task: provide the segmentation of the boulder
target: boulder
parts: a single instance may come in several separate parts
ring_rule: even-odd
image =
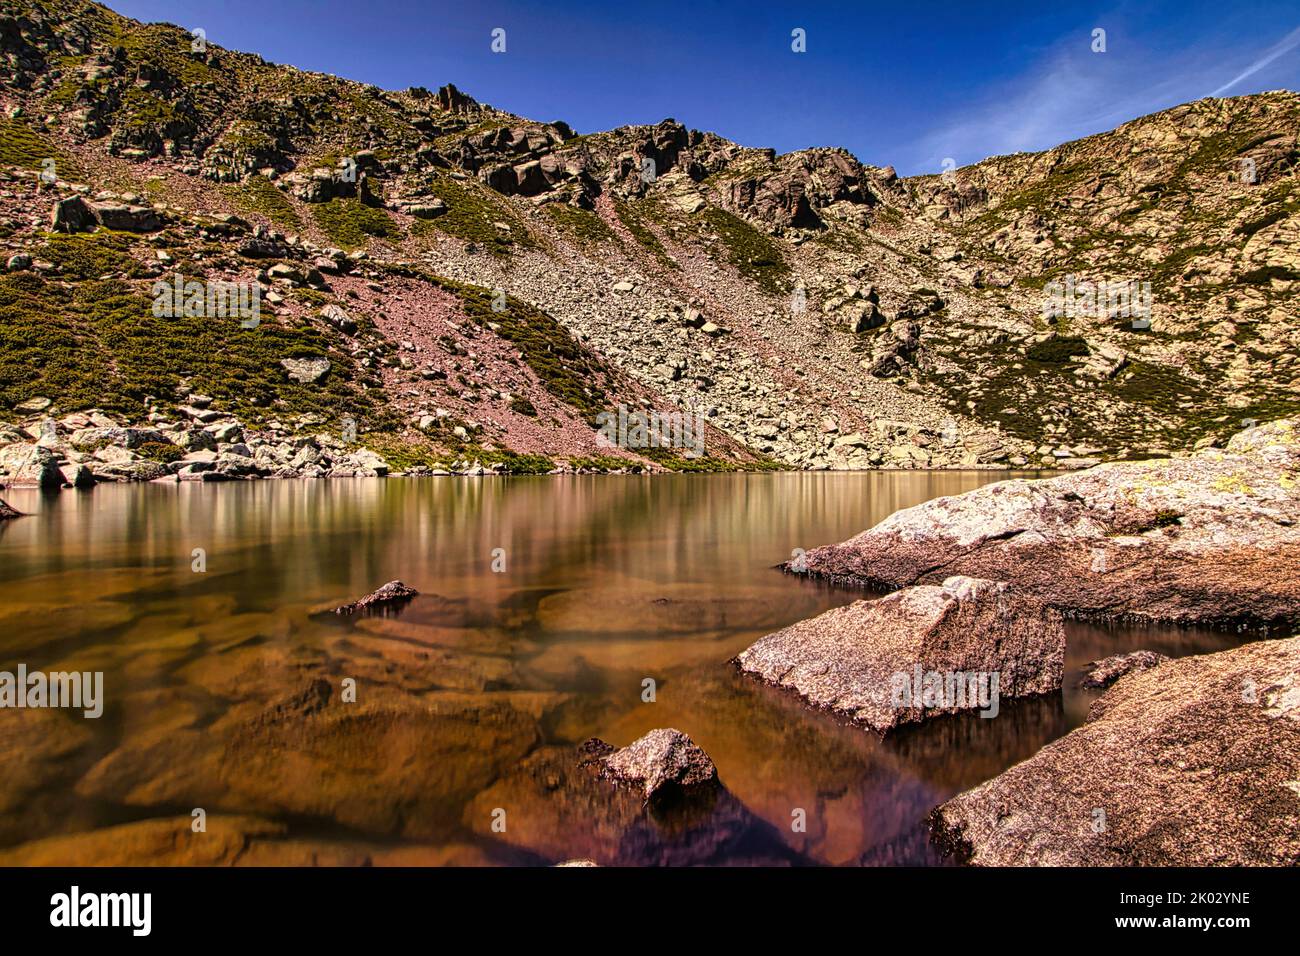
[[[98,224],[91,206],[81,196],[73,196],[55,202],[51,214],[51,230],[55,232],[75,233],[94,229]]]
[[[219,452],[215,460],[213,472],[208,472],[204,474],[217,474],[229,478],[243,478],[260,477],[265,471],[262,465],[249,455],[245,455],[233,450]],[[199,461],[200,466],[205,463]]]
[[[358,327],[354,319],[342,308],[333,304],[327,304],[321,310],[320,314],[323,319],[340,332],[349,335],[355,334]]]
[[[95,483],[95,477],[91,467],[81,463],[71,463],[60,466],[60,472],[66,485],[80,489],[92,488]]]
[[[608,779],[638,788],[648,801],[676,791],[716,785],[717,771],[708,755],[683,733],[669,727],[651,731],[627,747],[617,750],[594,738],[584,745],[588,752],[608,751],[598,758],[601,775]]]
[[[791,689],[810,703],[883,733],[936,715],[970,711],[996,717],[999,698],[1046,694],[1060,689],[1064,663],[1065,637],[1061,614],[999,582],[952,576],[939,585],[911,587],[878,599],[855,602],[770,634],[743,651],[736,660],[741,670],[774,685]]]
[[[369,449],[362,448],[352,453],[345,458],[341,467],[355,477],[381,477],[386,476],[389,470],[389,465],[383,457]]]
[[[407,586],[402,581],[394,580],[385,584],[375,591],[353,602],[335,608],[333,614],[348,615],[371,608],[383,608],[403,605],[419,593],[415,588]]]
[[[132,482],[137,481],[151,481],[166,477],[169,473],[167,466],[157,462],[144,460],[109,462],[95,467],[95,477],[100,480]]]
[[[447,211],[447,206],[442,200],[433,199],[426,202],[410,203],[403,205],[401,210],[414,217],[422,219],[432,219],[442,215]]]
[[[7,473],[7,483],[13,487],[35,487],[45,489],[57,489],[63,487],[64,479],[59,467],[59,458],[47,447],[37,444],[18,443],[0,449],[0,471]]]
[[[796,570],[850,585],[893,588],[935,583],[950,573],[1004,581],[1052,606],[1078,615],[1231,625],[1285,625],[1300,621],[1300,495],[1294,475],[1300,472],[1300,419],[1264,424],[1234,436],[1223,450],[1210,448],[1173,458],[1107,464],[1047,480],[1013,479],[902,510],[848,541],[810,550]]]
[[[152,428],[107,426],[90,426],[77,429],[69,438],[70,443],[77,447],[99,447],[114,446],[127,449],[135,449],[147,443],[171,444],[169,436],[160,430]]]
[[[1141,650],[1130,653],[1115,655],[1090,663],[1089,671],[1080,685],[1087,688],[1107,688],[1130,672],[1146,670],[1156,666],[1170,659],[1167,655],[1147,650]]]
[[[235,422],[217,422],[206,427],[205,431],[215,443],[222,444],[237,443],[243,441],[244,436],[242,428]],[[208,446],[195,446],[199,448]]]
[[[162,228],[162,224],[158,216],[152,209],[142,206],[107,204],[97,204],[90,207],[96,219],[106,228],[120,231],[143,232],[153,232]]]
[[[314,384],[324,377],[329,371],[332,363],[326,358],[290,358],[281,360],[280,364],[285,370],[290,379],[301,384]]]
[[[977,865],[1044,866],[1297,866],[1300,856],[1300,638],[1258,641],[1232,650],[1174,660],[1126,677],[1094,702],[1083,725],[997,777],[948,801],[935,811],[932,821],[937,837],[960,856]]]
[[[873,302],[856,302],[845,310],[844,315],[851,331],[855,333],[860,333],[881,327],[885,322],[885,317]]]

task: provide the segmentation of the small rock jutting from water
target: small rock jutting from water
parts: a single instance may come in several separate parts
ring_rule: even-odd
[[[880,733],[933,716],[971,710],[996,717],[999,698],[1046,694],[1060,689],[1064,664],[1065,636],[1061,614],[999,582],[951,576],[941,586],[923,585],[837,608],[764,637],[735,659],[741,670],[774,685],[793,690],[810,703],[866,725]]]
[[[10,519],[22,516],[22,513],[13,508],[0,498],[0,520]]]
[[[1129,674],[1094,702],[1083,725],[993,779],[953,798],[935,811],[931,823],[939,841],[971,864],[994,866],[1295,866],[1300,852],[1300,638],[1257,641],[1231,650],[1167,661],[1151,669]]]
[[[687,791],[699,787],[714,787],[718,781],[716,768],[708,755],[685,734],[675,729],[662,728],[651,731],[628,746],[617,750],[594,737],[583,746],[584,753],[593,758],[604,778],[641,789],[647,801],[677,790]]]
[[[353,602],[333,609],[335,614],[348,615],[374,607],[389,607],[402,604],[418,595],[419,591],[396,580],[387,583],[375,591]]]
[[[1131,653],[1115,655],[1093,662],[1089,665],[1090,670],[1081,683],[1082,688],[1108,688],[1122,677],[1131,672],[1150,669],[1170,659],[1167,655],[1147,650],[1140,650]]]
[[[727,865],[780,866],[807,864],[804,854],[786,844],[779,830],[749,809],[719,781],[711,759],[683,733],[658,728],[622,750],[594,737],[579,746],[539,746],[513,764],[471,802],[463,817],[469,829],[559,865],[640,866],[682,867]],[[510,808],[510,826],[500,833],[492,828],[492,812],[497,808]]]

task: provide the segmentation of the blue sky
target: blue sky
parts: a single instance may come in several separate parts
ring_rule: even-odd
[[[1300,0],[1232,0],[1089,4],[1046,0],[1001,2],[778,3],[707,0],[640,2],[464,0],[110,0],[109,7],[137,19],[204,28],[211,43],[393,89],[454,83],[478,100],[536,120],[566,119],[579,133],[671,118],[751,146],[772,146],[781,152],[812,146],[844,146],[866,163],[895,166],[902,174],[939,171],[949,156],[960,166],[1000,153],[1041,149],[1112,127],[1137,116],[1201,97],[1300,88]],[[506,53],[491,52],[491,32],[505,29]],[[806,53],[792,52],[791,32],[806,30]],[[1105,29],[1106,52],[1093,53],[1093,30]]]

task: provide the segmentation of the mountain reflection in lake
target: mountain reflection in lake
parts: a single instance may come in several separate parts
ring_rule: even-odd
[[[1083,663],[1141,646],[1179,655],[1231,647],[1235,637],[1203,631],[1070,625],[1065,690],[1049,699],[1003,703],[998,718],[940,718],[882,741],[737,674],[727,661],[762,634],[862,596],[774,571],[793,551],[847,538],[901,508],[1008,477],[997,472],[877,472],[625,477],[346,480],[188,485],[102,486],[89,493],[6,492],[7,501],[31,516],[0,524],[0,670],[103,671],[106,705],[98,721],[64,710],[0,710],[0,864],[544,864],[584,856],[605,864],[927,864],[944,862],[925,836],[924,817],[941,800],[992,776],[1079,724],[1095,694],[1075,687]],[[656,726],[682,729],[713,757],[726,790],[702,806],[651,807],[575,772],[574,747],[594,735],[621,747]],[[358,597],[395,578],[422,592],[399,612],[347,620],[313,613]],[[205,833],[190,826],[196,808],[205,812]],[[346,678],[356,681],[356,702],[343,699]],[[654,680],[654,702],[642,700],[646,680]],[[199,548],[207,571],[194,571]]]

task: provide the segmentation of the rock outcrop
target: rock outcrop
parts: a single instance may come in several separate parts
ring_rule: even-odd
[[[1065,636],[1060,614],[1001,583],[953,576],[939,586],[923,585],[838,608],[765,637],[738,655],[740,669],[770,683],[793,690],[810,703],[882,732],[935,715],[977,710],[995,717],[999,698],[1050,693],[1060,688],[1064,661]]]
[[[1229,651],[1180,659],[1125,677],[1093,704],[1085,724],[1003,774],[950,800],[935,811],[933,822],[940,839],[976,865],[1295,866],[1300,860],[1300,638],[1258,641]]]
[[[898,587],[939,581],[953,573],[1002,580],[1067,613],[1108,618],[1135,618],[1192,623],[1285,625],[1300,618],[1300,420],[1290,419],[1253,427],[1232,437],[1225,449],[1207,449],[1174,458],[1109,464],[1044,481],[1010,480],[902,510],[845,543],[809,550],[803,564],[813,576],[866,586]]]

